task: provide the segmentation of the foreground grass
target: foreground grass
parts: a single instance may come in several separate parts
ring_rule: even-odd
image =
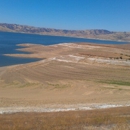
[[[62,112],[42,113],[22,113],[8,114],[0,115],[0,130],[103,130],[105,127],[105,130],[129,130],[130,128],[130,107],[126,107],[124,108],[115,108],[100,110],[82,111],[66,112]]]

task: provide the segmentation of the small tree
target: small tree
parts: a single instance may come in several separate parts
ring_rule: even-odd
[[[120,56],[120,59],[122,59],[122,56]]]

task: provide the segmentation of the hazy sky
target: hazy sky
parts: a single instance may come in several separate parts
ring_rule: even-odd
[[[74,29],[78,30],[89,29],[105,29],[113,31],[130,31],[130,0],[0,0],[0,23],[12,23],[42,27],[54,28],[61,29]]]

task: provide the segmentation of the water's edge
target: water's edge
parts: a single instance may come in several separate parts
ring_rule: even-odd
[[[26,112],[59,112],[70,111],[74,111],[89,110],[104,109],[111,108],[122,107],[126,107],[130,106],[130,104],[94,104],[90,105],[82,104],[79,104],[75,105],[69,105],[69,106],[67,105],[63,107],[41,107],[43,106],[39,107],[0,107],[0,114],[9,114],[13,113]]]

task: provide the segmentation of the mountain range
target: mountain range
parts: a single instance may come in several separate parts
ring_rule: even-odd
[[[0,24],[0,31],[7,32],[12,32],[27,33],[32,34],[49,35],[65,36],[76,37],[81,37],[85,38],[100,39],[113,40],[130,41],[130,32],[118,32],[110,31],[102,29],[83,30],[70,30],[58,29],[48,28],[36,27],[24,25],[15,24],[1,23]]]

